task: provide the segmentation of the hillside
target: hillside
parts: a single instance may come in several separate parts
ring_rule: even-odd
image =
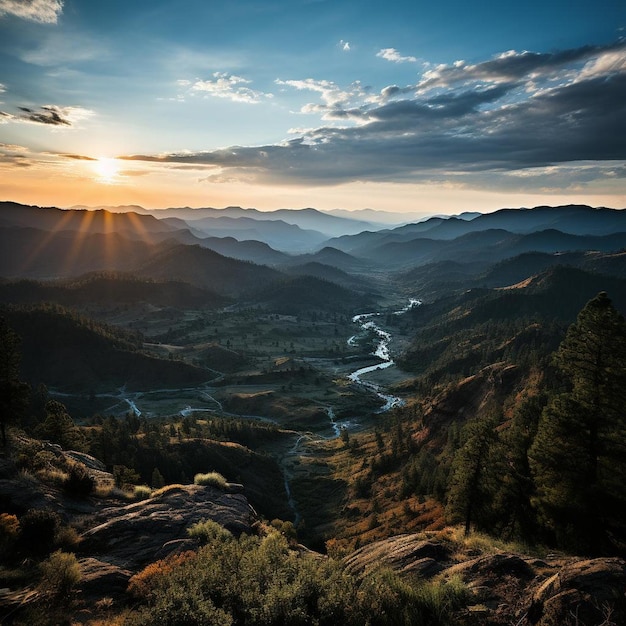
[[[185,387],[207,381],[215,375],[210,372],[181,362],[150,357],[138,351],[141,347],[141,338],[79,317],[61,309],[49,307],[22,309],[10,307],[2,309],[2,315],[21,339],[22,360],[21,369],[23,379],[35,387],[40,384],[68,391],[79,391],[83,393],[101,390],[109,391],[124,386],[133,389],[154,389],[164,387]]]
[[[351,312],[369,306],[372,300],[371,296],[363,295],[327,280],[308,275],[304,275],[277,282],[260,293],[252,294],[253,301],[270,310],[281,313],[295,315],[308,311],[326,311]]]
[[[67,307],[91,305],[108,306],[112,304],[130,304],[143,302],[162,307],[173,307],[199,309],[212,309],[224,306],[231,301],[213,292],[195,287],[187,283],[172,281],[150,281],[123,274],[90,274],[71,280],[38,282],[24,280],[4,283],[0,283],[0,301],[9,304],[36,304],[42,302],[52,302]]]
[[[150,256],[136,271],[137,275],[157,280],[172,280],[184,282],[228,296],[236,296],[272,283],[282,277],[279,272],[264,266],[225,257],[211,250],[197,246],[176,245]]]

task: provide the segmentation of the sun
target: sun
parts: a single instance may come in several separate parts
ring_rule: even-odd
[[[93,161],[93,167],[97,176],[97,181],[107,184],[114,184],[118,182],[119,168],[119,163],[117,159],[108,157],[103,157]]]

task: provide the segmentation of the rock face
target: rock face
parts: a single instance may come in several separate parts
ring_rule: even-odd
[[[398,536],[372,543],[358,550],[344,559],[348,569],[359,575],[379,566],[389,567],[395,571],[414,574],[421,578],[439,577],[445,580],[455,576],[463,579],[473,597],[469,611],[459,618],[458,624],[501,626],[615,626],[626,623],[626,560],[619,558],[582,559],[574,557],[555,557],[544,560],[504,552],[483,555],[468,559],[467,555],[456,554],[443,542],[424,539],[423,533]]]
[[[535,591],[528,612],[529,623],[544,626],[556,626],[563,623],[562,616],[575,617],[580,624],[597,624],[626,623],[626,615],[624,611],[626,602],[626,562],[619,558],[599,558],[568,563],[541,584]]]
[[[430,577],[445,568],[443,564],[449,557],[449,552],[441,543],[423,540],[420,535],[414,534],[401,535],[367,545],[359,549],[344,559],[348,570],[358,575],[366,573],[379,566],[383,565],[400,572],[417,574],[424,577]]]
[[[176,550],[176,540],[185,539],[187,529],[195,523],[208,519],[215,521],[237,535],[249,531],[256,517],[245,496],[240,493],[225,492],[212,487],[193,485],[180,485],[166,488],[162,493],[147,500],[114,509],[104,509],[92,518],[94,525],[82,535],[81,552],[91,555],[101,555],[106,562],[128,570],[135,571],[157,558],[163,558],[169,551],[163,547],[169,543]]]
[[[518,367],[504,362],[489,365],[476,374],[468,377],[448,387],[433,398],[428,405],[424,407],[424,425],[430,438],[436,440],[444,436],[448,426],[455,421],[464,422],[478,415],[492,402],[499,402],[511,393],[520,379],[520,371]],[[422,433],[422,438],[427,433]]]

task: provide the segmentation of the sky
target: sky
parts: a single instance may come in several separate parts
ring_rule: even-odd
[[[574,203],[626,208],[626,2],[622,0],[564,0],[490,1],[256,0],[0,0],[0,199],[47,206],[141,205],[147,208],[185,206],[346,209],[372,209],[422,215]]]

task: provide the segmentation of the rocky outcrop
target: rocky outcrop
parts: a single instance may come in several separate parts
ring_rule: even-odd
[[[121,507],[104,509],[93,517],[93,526],[82,535],[81,552],[90,555],[101,555],[101,559],[111,564],[134,571],[176,549],[176,540],[185,539],[187,529],[197,522],[209,519],[218,523],[237,535],[250,531],[256,517],[244,494],[226,492],[209,486],[187,485],[170,486],[147,500]],[[172,545],[172,551],[165,548],[166,544]]]
[[[399,572],[417,574],[423,577],[430,577],[443,570],[449,557],[449,551],[444,545],[438,542],[424,540],[423,536],[415,534],[395,536],[385,540],[372,543],[359,549],[344,559],[348,570],[358,575],[362,575],[382,565],[389,567]]]
[[[626,562],[619,558],[598,558],[567,563],[535,589],[527,613],[529,623],[544,626],[555,626],[565,623],[564,618],[568,617],[573,623],[584,624],[597,624],[626,623]]]
[[[92,557],[79,559],[79,564],[81,571],[80,589],[84,595],[98,598],[119,596],[125,593],[132,572],[112,564]]]
[[[425,540],[423,533],[398,536],[372,543],[356,551],[344,559],[348,570],[359,575],[381,566],[427,579],[449,580],[453,577],[462,578],[472,596],[467,610],[458,617],[458,624],[501,626],[588,626],[594,625],[613,626],[626,623],[626,560],[619,558],[605,558],[587,559],[554,556],[544,559],[503,552],[470,556],[466,553],[456,553],[454,547],[446,542],[432,539]]]
[[[512,392],[520,380],[521,373],[519,367],[502,362],[498,362],[484,368],[476,374],[450,385],[431,399],[424,408],[424,431],[420,433],[420,439],[428,438],[443,445],[446,432],[451,423],[456,421],[462,423],[475,417],[480,414],[492,403],[499,403]]]

